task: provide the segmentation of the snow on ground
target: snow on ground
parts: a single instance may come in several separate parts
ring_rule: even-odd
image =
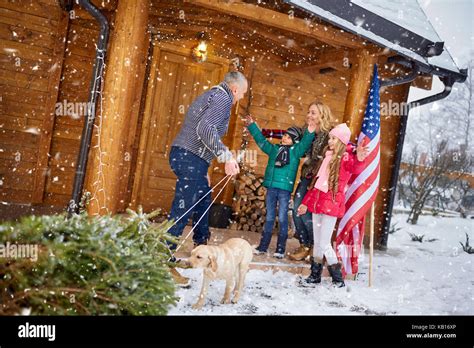
[[[374,251],[374,286],[368,289],[368,255],[367,250],[360,264],[360,275],[356,281],[346,281],[346,288],[338,289],[332,288],[329,278],[323,278],[323,283],[314,288],[302,288],[297,286],[299,275],[281,271],[274,273],[270,271],[250,270],[247,276],[244,291],[238,304],[221,305],[220,301],[224,293],[225,281],[217,280],[211,283],[203,310],[194,310],[190,307],[196,300],[201,288],[202,275],[200,270],[192,269],[181,270],[184,275],[191,278],[191,289],[178,289],[179,303],[169,311],[169,315],[376,315],[418,315],[451,314],[474,315],[474,255],[464,252],[459,242],[465,243],[465,233],[469,234],[471,244],[474,244],[474,220],[457,218],[422,216],[417,225],[413,226],[406,223],[406,214],[393,216],[393,222],[402,229],[389,236],[387,252]],[[434,242],[413,242],[407,232],[425,235],[425,239],[438,239]]]

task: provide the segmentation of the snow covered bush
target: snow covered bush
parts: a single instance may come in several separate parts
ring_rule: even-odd
[[[91,217],[84,214],[76,215],[67,220],[65,214],[50,216],[29,216],[16,223],[10,222],[0,226],[0,271],[0,314],[9,314],[30,313],[34,315],[165,315],[170,307],[177,299],[174,294],[175,290],[167,263],[170,256],[165,240],[173,240],[166,232],[169,222],[157,225],[148,222],[154,213],[148,215],[141,212],[128,211],[128,216],[113,216]],[[30,250],[30,255],[20,253]]]

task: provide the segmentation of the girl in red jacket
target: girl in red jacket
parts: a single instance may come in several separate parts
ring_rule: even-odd
[[[345,214],[345,189],[352,174],[359,173],[363,168],[361,163],[368,155],[368,148],[359,146],[356,148],[357,155],[354,154],[354,147],[349,144],[351,133],[346,124],[342,123],[330,130],[328,145],[325,151],[325,157],[311,183],[309,189],[297,211],[298,216],[304,214],[309,210],[312,214],[314,243],[313,254],[311,258],[311,275],[304,281],[308,284],[320,283],[323,266],[323,255],[327,258],[328,270],[332,278],[333,284],[338,287],[345,286],[342,275],[341,266],[331,245],[331,239],[336,221]]]

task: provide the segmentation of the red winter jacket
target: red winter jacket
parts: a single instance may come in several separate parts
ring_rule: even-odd
[[[323,214],[339,218],[343,217],[345,210],[345,193],[347,184],[352,174],[359,174],[363,169],[363,162],[358,161],[355,153],[353,153],[354,145],[349,144],[342,158],[339,175],[338,187],[338,191],[334,196],[331,190],[326,193],[314,188],[311,188],[304,197],[302,204],[306,205],[311,213],[319,214]]]

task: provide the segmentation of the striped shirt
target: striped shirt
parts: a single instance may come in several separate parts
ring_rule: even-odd
[[[222,143],[221,139],[227,132],[233,100],[233,95],[226,83],[223,82],[218,85],[213,87],[196,98],[187,111],[184,121],[179,132],[173,142],[172,146],[180,147],[195,154],[209,163],[216,157],[221,161],[228,159],[232,156],[228,148]]]

